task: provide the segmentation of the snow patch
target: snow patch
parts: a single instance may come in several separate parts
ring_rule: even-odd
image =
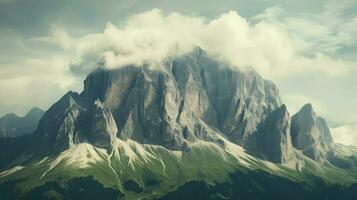
[[[25,168],[22,166],[16,166],[12,168],[7,170],[0,173],[0,178],[2,178],[9,175],[21,170],[21,169]]]

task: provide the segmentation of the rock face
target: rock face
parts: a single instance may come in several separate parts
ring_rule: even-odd
[[[291,124],[290,116],[284,104],[281,107],[275,110],[267,116],[267,118],[260,124],[259,129],[256,136],[257,148],[260,156],[268,160],[278,163],[286,163],[294,159],[295,157],[290,132],[290,122]]]
[[[43,116],[44,112],[42,109],[36,107],[32,109],[23,117],[20,117],[13,113],[7,114],[0,118],[0,137],[18,137],[23,135],[26,134],[32,133],[36,128],[40,119]]]
[[[217,62],[209,57],[202,50],[198,49],[193,52],[180,58],[169,60],[161,67],[143,66],[139,67],[129,66],[111,70],[99,69],[91,73],[84,82],[84,90],[80,95],[71,91],[50,108],[41,121],[36,133],[40,145],[45,151],[54,150],[61,150],[79,142],[88,142],[101,147],[109,147],[113,137],[118,137],[124,140],[130,139],[143,143],[160,145],[173,150],[181,150],[198,140],[212,141],[221,144],[222,136],[249,149],[255,150],[256,143],[253,136],[257,130],[258,124],[272,112],[281,106],[281,102],[277,88],[272,82],[265,80],[253,71],[247,72],[232,69]]]
[[[331,134],[327,125],[324,119],[315,115],[317,114],[314,112],[311,104],[307,104],[302,107],[300,111],[292,117],[291,133],[293,144],[295,148],[301,150],[307,156],[316,161],[323,162],[326,160],[326,154],[329,150],[331,145],[333,144],[333,140]]]
[[[99,147],[110,149],[112,146],[114,142],[117,135],[118,130],[116,124],[112,115],[111,111],[107,108],[98,100],[97,99],[94,103],[92,110],[91,116],[92,118],[91,123],[91,127],[89,133],[90,134],[88,138],[90,142]]]
[[[78,143],[87,142],[102,148],[110,149],[117,138],[124,140],[131,139],[140,143],[160,145],[172,150],[185,150],[193,143],[200,140],[209,141],[224,146],[223,138],[242,146],[254,155],[278,163],[285,163],[295,158],[294,147],[301,150],[312,159],[321,160],[328,145],[333,142],[326,123],[322,118],[318,118],[308,106],[293,117],[292,127],[291,119],[285,105],[281,104],[278,90],[272,82],[265,80],[253,71],[242,71],[228,67],[212,59],[200,48],[193,52],[179,58],[169,60],[160,66],[129,66],[110,70],[99,68],[86,77],[84,84],[84,89],[80,94],[69,92],[50,108],[43,117],[36,132],[37,147],[44,153],[55,151],[60,151]]]
[[[86,130],[87,125],[82,124],[78,121],[80,113],[86,110],[79,102],[79,94],[72,92],[68,92],[46,112],[40,122],[35,134],[37,142],[37,146],[40,150],[45,152],[51,150],[56,151],[60,151],[65,149],[69,147],[75,143],[79,142],[80,135],[78,134],[78,130],[81,129]]]

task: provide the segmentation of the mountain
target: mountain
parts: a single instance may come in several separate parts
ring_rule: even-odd
[[[327,158],[330,163],[337,167],[347,169],[352,169],[357,167],[357,148],[354,146],[347,146],[340,144],[334,144],[327,154]]]
[[[285,105],[282,105],[281,107],[275,110],[268,115],[264,121],[260,124],[258,128],[258,132],[256,136],[257,146],[261,155],[260,157],[264,158],[267,160],[277,163],[288,163],[295,160],[296,156],[294,150],[290,133],[291,125],[291,121],[290,116]]]
[[[0,118],[0,170],[8,166],[12,166],[12,162],[19,156],[32,144],[33,138],[33,133],[37,126],[45,111],[39,108],[35,107],[28,112],[24,117],[20,117],[13,113],[7,114]]]
[[[326,122],[323,118],[317,116],[313,109],[311,104],[307,104],[302,107],[300,111],[292,117],[292,125],[291,132],[293,144],[296,149],[302,150],[304,154],[312,159],[317,161],[322,162],[326,160],[326,154],[330,148],[333,143],[332,137]]]
[[[80,94],[70,92],[50,108],[41,121],[36,132],[39,144],[45,152],[54,151],[60,151],[74,144],[87,141],[99,147],[110,146],[111,140],[100,140],[104,137],[98,137],[96,142],[88,137],[97,137],[87,133],[93,133],[94,126],[102,126],[106,129],[114,131],[111,135],[115,135],[124,140],[131,139],[140,143],[160,145],[172,150],[183,150],[196,141],[202,140],[221,144],[220,136],[223,136],[233,142],[253,151],[258,151],[253,135],[256,131],[257,125],[270,113],[281,106],[280,99],[276,86],[269,81],[265,80],[253,71],[247,73],[221,66],[199,49],[191,54],[167,63],[161,68],[139,67],[129,66],[113,70],[98,69],[87,77],[84,83],[84,91]],[[102,114],[102,118],[114,119],[115,123],[111,123],[110,127],[106,128],[106,121],[102,120],[101,124],[93,123],[95,104],[102,104],[106,111]],[[94,143],[103,143],[98,146]]]
[[[13,113],[11,113],[7,114],[0,118],[0,137],[4,138],[9,137],[18,137],[22,135],[32,133],[36,128],[40,119],[41,119],[44,113],[44,112],[41,108],[35,107],[30,110],[24,117],[20,117]]]
[[[28,147],[32,145],[33,137],[33,133],[37,126],[45,111],[37,107],[30,110],[24,117],[20,117],[13,113],[7,114],[0,118],[0,170],[8,166],[12,166],[12,162],[25,151]]]
[[[354,148],[335,144],[324,119],[317,116],[310,104],[305,105],[300,111],[291,117],[286,107],[281,101],[277,87],[270,81],[264,79],[252,70],[245,71],[232,68],[212,58],[202,49],[198,48],[194,51],[178,58],[170,58],[160,65],[126,66],[116,69],[107,69],[101,65],[84,80],[84,89],[80,94],[70,91],[50,107],[42,117],[26,148],[4,167],[0,175],[0,194],[7,199],[96,199],[100,197],[110,199],[176,199],[182,196],[188,199],[284,199],[291,193],[291,199],[328,199],[332,197],[345,197],[340,199],[356,199],[357,167],[354,163],[357,154]],[[195,196],[192,191],[200,192],[201,196]]]

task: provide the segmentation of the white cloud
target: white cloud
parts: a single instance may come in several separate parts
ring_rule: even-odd
[[[252,18],[255,20],[265,20],[272,24],[286,29],[290,34],[293,40],[298,43],[301,48],[299,50],[306,53],[319,52],[330,54],[336,53],[339,50],[347,46],[354,46],[357,42],[355,35],[357,31],[356,21],[356,17],[345,17],[346,10],[357,6],[357,2],[352,0],[341,1],[331,0],[326,2],[322,11],[317,13],[291,13],[287,10],[285,10],[280,7],[272,7],[267,9],[262,13]]]
[[[71,38],[66,31],[55,26],[51,29],[49,37],[39,38],[35,38],[34,41],[42,41],[56,44],[68,51],[72,51],[75,56],[73,59],[74,63],[95,63],[102,58],[105,58],[107,68],[113,68],[131,64],[136,65],[141,65],[145,63],[157,64],[169,57],[174,56],[178,56],[191,51],[196,44],[199,32],[202,31],[203,23],[203,19],[199,17],[193,17],[181,15],[177,13],[173,13],[165,17],[160,10],[155,9],[153,10],[136,15],[129,18],[125,26],[121,28],[119,28],[109,22],[103,33],[91,34],[76,38]]]
[[[35,106],[40,106],[44,108],[47,108],[56,101],[66,92],[71,89],[79,89],[76,78],[69,71],[67,66],[69,61],[64,57],[58,56],[56,57],[48,57],[47,59],[29,58],[19,59],[18,61],[9,63],[8,62],[0,63],[0,92],[0,103],[2,112],[14,112],[22,114]]]
[[[289,30],[278,24],[266,20],[261,16],[256,18],[254,23],[249,22],[246,18],[241,17],[237,12],[233,11],[226,13],[215,19],[208,21],[201,17],[183,15],[175,12],[165,16],[158,8],[150,11],[135,15],[129,18],[125,25],[118,27],[109,22],[103,33],[91,34],[76,38],[72,37],[64,30],[58,27],[53,28],[49,37],[34,39],[38,41],[50,42],[60,46],[67,51],[71,52],[73,62],[83,66],[94,66],[103,57],[108,68],[113,68],[131,64],[138,65],[145,63],[159,65],[161,61],[169,57],[175,57],[191,51],[196,46],[200,46],[210,54],[232,66],[242,68],[251,66],[264,76],[271,79],[287,78],[292,75],[316,72],[332,75],[342,75],[348,73],[357,64],[349,61],[334,59],[323,52],[316,51],[313,55],[306,56],[301,50],[310,44],[302,44],[298,42],[306,39],[293,37]],[[310,35],[322,35],[329,31],[322,27],[309,29]],[[298,29],[311,25],[302,21],[294,23]]]
[[[331,132],[335,142],[347,145],[352,145],[357,146],[357,125],[350,124],[352,125],[345,125],[334,128],[331,128]]]

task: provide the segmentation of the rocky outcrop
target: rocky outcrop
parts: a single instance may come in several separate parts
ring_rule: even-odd
[[[184,150],[198,140],[210,141],[224,146],[223,137],[234,143],[242,146],[253,154],[277,163],[286,163],[295,158],[294,147],[302,151],[306,155],[315,160],[320,161],[324,160],[330,144],[334,143],[325,121],[313,112],[311,105],[307,105],[291,119],[285,105],[281,105],[278,89],[272,82],[263,79],[255,71],[242,71],[228,67],[212,59],[200,48],[195,51],[179,58],[168,60],[160,66],[127,66],[117,69],[108,70],[100,67],[88,76],[84,82],[84,89],[80,94],[69,92],[48,110],[41,121],[36,131],[37,145],[45,152],[60,151],[69,147],[76,143],[87,142],[102,148],[110,149],[118,138],[125,140],[130,139],[145,144],[151,144],[163,146],[171,150]]]
[[[80,142],[89,142],[100,147],[109,147],[114,135],[124,140],[131,139],[141,143],[161,145],[171,150],[181,150],[198,140],[210,141],[223,144],[219,138],[224,137],[250,150],[255,144],[253,135],[257,130],[258,125],[274,110],[280,107],[281,103],[278,90],[274,84],[262,78],[254,71],[245,72],[225,66],[210,58],[202,50],[198,49],[193,52],[179,58],[168,60],[161,66],[128,66],[118,69],[108,70],[100,68],[91,73],[84,82],[84,91],[80,94],[70,92],[50,108],[42,120],[36,134],[44,149],[60,150]]]
[[[79,121],[78,119],[81,113],[87,109],[80,104],[79,95],[73,92],[68,92],[46,112],[41,120],[37,129],[35,132],[35,136],[37,141],[36,145],[39,150],[44,152],[55,151],[60,151],[65,149],[69,147],[75,143],[75,141],[78,141],[78,136],[77,132],[79,128],[77,125]]]
[[[267,116],[267,118],[260,124],[259,129],[256,135],[256,146],[258,155],[264,159],[278,163],[286,163],[292,160],[294,160],[295,156],[291,139],[290,132],[290,125],[291,121],[290,116],[285,105],[282,105],[281,107],[275,110]]]
[[[215,140],[217,134],[222,134],[240,145],[249,146],[252,134],[262,119],[273,110],[281,105],[277,88],[269,81],[264,80],[255,72],[244,72],[224,66],[210,58],[201,50],[196,51],[180,58],[168,61],[160,69],[146,66],[138,67],[129,66],[114,70],[106,70],[100,69],[89,75],[85,81],[85,90],[80,94],[82,98],[91,100],[100,99],[112,112],[119,130],[118,136],[123,139],[130,138],[142,143],[159,144],[171,149],[181,149],[182,145],[192,142],[198,139]]]
[[[92,119],[90,123],[91,128],[90,129],[88,138],[90,142],[99,147],[109,149],[113,146],[118,131],[116,124],[112,115],[111,111],[103,105],[100,101],[101,100],[96,100],[93,106],[91,115]]]
[[[333,142],[331,134],[324,119],[317,116],[313,109],[311,104],[307,104],[302,107],[300,111],[292,117],[291,133],[293,144],[295,148],[301,150],[307,156],[316,161],[321,162],[326,162],[326,154],[329,150]]]
[[[23,117],[20,117],[13,113],[7,114],[0,118],[0,138],[9,138],[19,137],[25,134],[28,134],[33,133],[37,126],[39,121],[45,112],[41,109],[37,107],[36,107],[32,109]]]
[[[330,147],[334,142],[332,136],[332,135],[325,119],[321,117],[318,116],[316,121],[319,131],[321,134],[322,144],[323,142],[324,146]]]

